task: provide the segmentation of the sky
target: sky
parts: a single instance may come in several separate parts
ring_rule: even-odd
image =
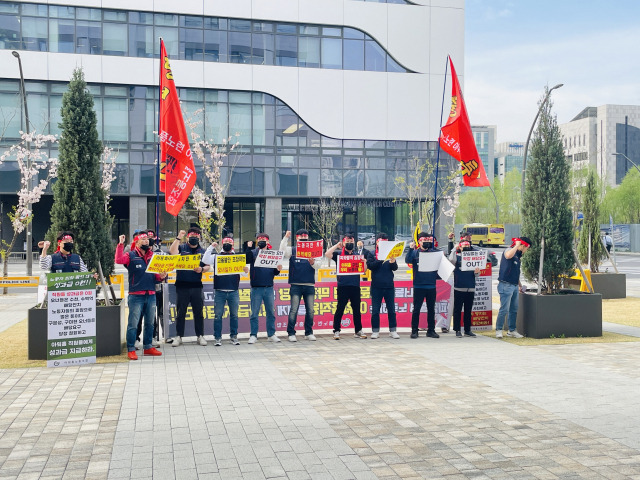
[[[464,96],[472,125],[497,125],[497,142],[514,141],[525,141],[538,108],[537,102],[542,97],[545,85],[553,86],[562,82],[564,86],[552,92],[553,110],[560,124],[569,122],[586,107],[608,104],[640,105],[640,0],[465,0],[465,55]]]

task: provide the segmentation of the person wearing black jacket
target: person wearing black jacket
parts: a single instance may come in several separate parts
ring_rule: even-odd
[[[275,343],[281,342],[276,333],[275,323],[274,288],[274,278],[282,270],[282,265],[278,264],[276,268],[255,267],[255,261],[260,251],[270,249],[269,240],[269,235],[265,233],[259,233],[257,236],[257,248],[246,252],[246,260],[250,267],[251,302],[250,333],[249,344],[256,344],[259,327],[259,322],[258,318],[260,307],[264,302],[266,317],[266,324],[268,339]]]
[[[437,272],[437,270],[424,272],[419,271],[419,261],[421,253],[434,252],[439,252],[435,247],[436,236],[422,232],[418,234],[418,246],[412,241],[410,244],[410,248],[405,258],[405,262],[413,268],[413,281],[414,291],[412,321],[412,332],[410,337],[413,339],[418,338],[419,317],[422,304],[426,299],[427,309],[427,323],[428,321],[427,337],[436,338],[440,337],[435,331],[435,312],[436,290],[436,282],[440,277]]]
[[[462,338],[461,327],[461,316],[464,308],[464,335],[470,337],[476,337],[476,334],[471,331],[471,321],[473,304],[475,293],[475,281],[480,272],[479,268],[467,271],[462,271],[461,268],[462,257],[461,252],[474,250],[469,241],[463,240],[452,251],[449,258],[451,262],[455,265],[454,274],[454,296],[453,319],[454,330],[457,338]]]
[[[376,249],[376,255],[370,254],[367,259],[367,266],[371,273],[371,285],[370,289],[371,297],[371,308],[372,314],[371,318],[372,330],[371,338],[375,339],[379,337],[380,323],[380,312],[383,298],[387,307],[390,337],[396,339],[400,338],[396,330],[397,324],[395,306],[394,272],[399,268],[395,258],[390,258],[389,261],[377,259],[377,246]],[[382,233],[378,235],[376,245],[381,241],[385,241],[389,238],[386,234]]]
[[[204,336],[204,324],[203,309],[204,303],[202,279],[202,273],[210,269],[209,265],[204,264],[201,259],[199,266],[191,270],[178,270],[176,274],[176,281],[177,311],[176,324],[177,336],[173,339],[172,346],[177,347],[181,345],[184,334],[186,312],[190,303],[192,308],[195,329],[198,345],[207,346]],[[186,234],[187,243],[181,243],[185,237],[185,231],[181,230],[170,247],[170,254],[175,255],[203,255],[205,251],[200,244],[201,230],[197,227],[191,227]]]

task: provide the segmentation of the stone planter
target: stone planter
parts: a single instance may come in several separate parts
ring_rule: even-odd
[[[552,336],[559,337],[575,337],[579,336],[588,337],[602,336],[602,294],[577,294],[541,295],[519,293],[519,307],[517,317],[517,329],[519,333],[532,338],[548,338]]]
[[[592,273],[591,276],[594,292],[601,294],[603,299],[609,299],[626,298],[626,274],[606,273]]]
[[[120,355],[125,344],[126,324],[124,317],[124,301],[120,301],[120,305],[110,306],[97,306],[96,311],[96,341],[97,357]],[[47,309],[30,308],[28,312],[28,360],[47,360]]]

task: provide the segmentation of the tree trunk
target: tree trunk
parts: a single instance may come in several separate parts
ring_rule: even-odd
[[[8,266],[9,256],[12,251],[14,245],[18,235],[18,233],[14,231],[14,235],[9,246],[8,247],[5,255],[3,269],[3,278],[6,278],[8,275]],[[3,291],[3,295],[7,295],[8,293],[8,287],[4,287]]]

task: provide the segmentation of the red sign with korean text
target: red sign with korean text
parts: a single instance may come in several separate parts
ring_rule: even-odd
[[[363,255],[339,255],[338,258],[336,275],[361,275],[365,273],[366,269],[366,265],[365,260]]]
[[[298,241],[296,244],[296,256],[300,258],[318,258],[323,256],[323,240],[319,240],[315,241]]]

